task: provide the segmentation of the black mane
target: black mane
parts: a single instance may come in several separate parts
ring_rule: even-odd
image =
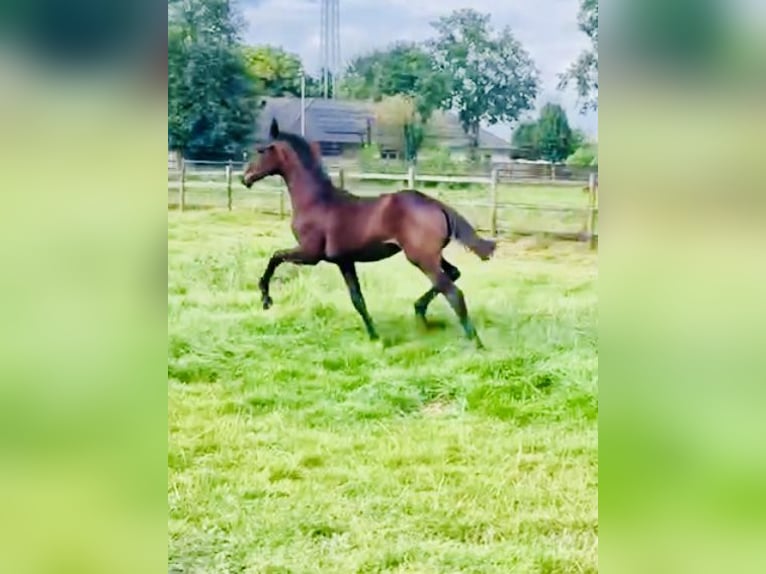
[[[330,177],[325,170],[324,166],[321,162],[317,162],[313,154],[310,146],[306,139],[299,135],[287,132],[280,132],[275,139],[286,142],[295,152],[304,168],[313,174],[323,185],[323,190],[329,184],[330,189],[332,189],[332,182]]]

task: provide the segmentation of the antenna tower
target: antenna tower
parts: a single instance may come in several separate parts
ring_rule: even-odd
[[[321,11],[320,22],[320,62],[322,74],[322,86],[324,98],[335,97],[337,81],[340,70],[340,38],[339,29],[340,19],[339,0],[320,0]]]

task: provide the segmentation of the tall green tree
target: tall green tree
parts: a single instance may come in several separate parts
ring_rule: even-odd
[[[250,142],[254,132],[256,101],[255,85],[246,68],[239,41],[240,22],[229,0],[168,0],[168,146],[192,158],[239,158]]]
[[[533,160],[542,159],[553,162],[561,162],[571,155],[585,140],[584,134],[578,130],[571,130],[565,110],[557,104],[547,103],[540,111],[538,118],[534,121],[528,121],[521,124],[514,132],[512,137],[513,157]]]
[[[349,64],[339,90],[343,95],[356,99],[369,99],[378,101],[388,96],[406,96],[412,103],[423,121],[427,121],[435,109],[436,111],[449,96],[450,85],[447,76],[437,68],[430,54],[420,44],[405,42],[398,42],[384,49],[379,49],[357,57]]]
[[[449,96],[450,83],[445,73],[437,69],[432,57],[421,45],[415,43],[399,42],[357,57],[349,65],[339,88],[342,95],[356,99],[368,99],[377,102],[376,113],[379,134],[385,137],[389,145],[396,147],[408,161],[414,161],[424,140],[425,126],[435,110],[439,108]]]
[[[262,95],[277,97],[292,95],[300,96],[300,78],[302,63],[299,57],[280,48],[266,45],[267,46],[246,47],[242,49],[247,69],[254,81],[257,91]]]
[[[537,146],[541,158],[553,162],[560,162],[566,159],[576,148],[576,139],[570,126],[564,109],[556,104],[548,103],[541,109],[540,116],[537,122],[536,129]]]
[[[528,121],[520,124],[513,133],[512,140],[512,158],[517,159],[522,159],[535,160],[540,158],[538,139],[538,126],[536,121]]]
[[[442,104],[443,108],[456,110],[463,129],[469,137],[474,155],[477,147],[481,121],[491,124],[515,121],[524,112],[533,108],[539,87],[539,73],[530,56],[507,26],[498,33],[491,28],[489,15],[480,13],[473,9],[461,9],[433,23],[438,36],[428,44],[437,66],[451,81],[451,94]]]
[[[559,90],[565,89],[573,82],[581,105],[581,113],[598,109],[598,35],[599,31],[598,14],[599,5],[598,0],[580,0],[580,7],[578,15],[578,23],[580,30],[588,36],[591,42],[591,46],[583,51],[564,73],[559,75]]]

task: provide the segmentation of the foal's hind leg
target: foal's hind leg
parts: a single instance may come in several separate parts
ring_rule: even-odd
[[[432,287],[417,300],[414,305],[416,317],[422,325],[427,326],[426,314],[428,306],[439,293],[438,289],[436,287]],[[461,274],[458,268],[457,268],[446,260],[447,259],[441,258],[441,268],[446,274],[452,282],[456,282],[460,278]]]
[[[435,288],[438,292],[443,294],[457,315],[459,319],[467,337],[471,340],[473,340],[478,348],[482,348],[483,345],[468,314],[466,303],[462,292],[450,278],[444,270],[434,265],[433,268],[421,267],[426,274],[431,280]]]
[[[353,305],[363,320],[369,336],[371,340],[376,340],[379,338],[371,318],[367,310],[363,295],[362,294],[355,267],[354,262],[342,262],[338,264],[348,288]]]

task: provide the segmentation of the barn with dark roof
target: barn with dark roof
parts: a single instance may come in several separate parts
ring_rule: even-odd
[[[362,102],[317,98],[306,98],[305,121],[305,136],[308,140],[320,142],[323,156],[337,156],[349,151],[357,150],[366,143],[372,141],[372,131],[374,124],[374,116],[369,106]],[[301,134],[301,102],[299,98],[266,98],[264,107],[259,112],[255,138],[259,142],[267,141],[271,119],[276,117],[281,130]]]
[[[396,147],[377,131],[373,106],[370,102],[338,99],[306,98],[305,121],[305,134],[307,139],[320,142],[323,156],[353,155],[366,143],[378,143],[384,151]],[[282,130],[301,134],[301,100],[295,97],[277,98],[265,98],[263,108],[259,111],[256,129],[256,141],[267,142],[271,119],[276,118]],[[449,149],[455,154],[463,155],[470,143],[454,113],[436,111],[429,122],[428,138]],[[479,150],[482,155],[507,159],[510,153],[510,143],[486,130],[482,129],[479,134]]]

